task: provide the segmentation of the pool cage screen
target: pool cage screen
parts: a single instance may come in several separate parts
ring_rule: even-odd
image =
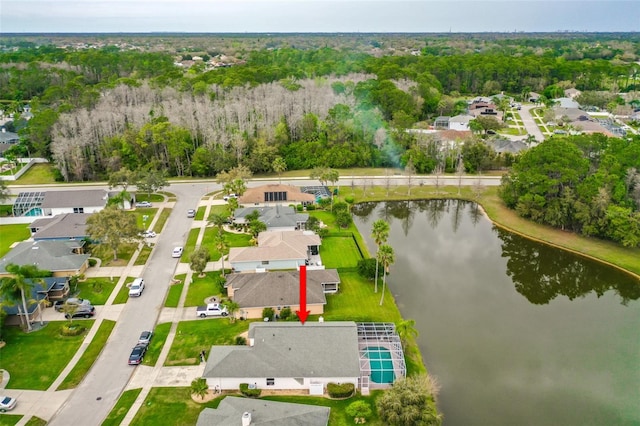
[[[18,217],[23,215],[33,208],[40,207],[44,199],[45,192],[21,192],[16,199],[15,203],[13,205],[13,212],[14,216]]]
[[[362,377],[367,377],[374,383],[383,384],[391,384],[397,378],[406,377],[406,366],[402,344],[394,323],[357,323],[360,369]]]

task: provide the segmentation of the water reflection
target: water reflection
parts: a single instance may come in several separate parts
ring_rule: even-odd
[[[534,304],[547,304],[560,295],[566,296],[570,301],[592,292],[600,297],[610,290],[614,290],[616,294],[620,296],[622,303],[626,305],[630,300],[637,300],[640,296],[640,286],[627,274],[612,268],[606,268],[596,262],[586,261],[572,253],[561,250],[557,250],[523,238],[501,229],[497,229],[498,236],[502,241],[502,256],[508,259],[507,264],[507,273],[514,282],[516,290]]]
[[[436,375],[442,385],[439,406],[445,416],[445,426],[534,424],[539,425],[606,425],[640,424],[640,370],[638,366],[640,318],[639,283],[632,277],[599,263],[498,230],[484,217],[476,204],[452,200],[367,203],[354,206],[354,220],[373,253],[374,245],[370,238],[372,221],[386,218],[391,226],[389,242],[396,252],[396,259],[387,282],[404,317],[414,319],[419,333],[417,341],[430,373]]]

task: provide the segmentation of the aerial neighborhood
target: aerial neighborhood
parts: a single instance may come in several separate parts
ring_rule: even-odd
[[[624,377],[638,347],[626,330],[639,327],[640,274],[640,40],[636,34],[467,34],[366,34],[90,35],[0,35],[0,311],[0,424],[211,425],[437,425],[444,424],[585,424],[585,401],[562,395],[584,392],[585,370],[562,370],[603,363],[603,384],[594,378],[593,414],[605,424],[633,424],[640,419]],[[592,360],[566,361],[590,343],[586,329],[604,313],[614,312],[593,333],[621,356],[609,367],[608,354],[593,348]],[[617,406],[610,401],[610,386],[625,395]],[[550,399],[572,414],[559,415]]]

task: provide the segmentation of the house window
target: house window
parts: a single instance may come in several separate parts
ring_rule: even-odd
[[[262,261],[261,264],[264,265],[269,265],[269,261]]]
[[[269,386],[274,386],[275,384],[275,379],[273,378],[267,378],[266,381],[266,385]]]
[[[84,208],[82,207],[78,207],[80,208],[73,208],[73,213],[84,213]]]

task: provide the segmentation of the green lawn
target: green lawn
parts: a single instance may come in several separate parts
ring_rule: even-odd
[[[189,263],[191,254],[195,251],[196,242],[201,228],[191,228],[185,244],[183,253],[181,257],[180,262]],[[210,251],[210,253],[212,248],[208,247]]]
[[[208,353],[212,345],[232,345],[235,341],[235,337],[242,333],[247,331],[249,326],[250,321],[240,321],[232,322],[227,318],[216,318],[214,319],[205,319],[190,321],[184,321],[179,323],[176,335],[165,363],[166,366],[177,365],[196,365],[200,363],[199,353],[203,350]]]
[[[132,277],[127,277],[124,284],[123,285],[118,292],[118,293],[114,299],[113,304],[120,304],[125,303],[127,302],[129,297],[128,293],[129,291],[128,284],[130,284],[136,278]]]
[[[93,305],[104,305],[117,283],[118,277],[114,277],[113,281],[109,278],[103,277],[98,278],[88,278],[86,281],[78,282],[77,289],[77,297],[90,300]],[[76,289],[72,287],[71,292],[75,294],[76,293]]]
[[[362,259],[358,250],[358,248],[354,240],[351,236],[347,237],[336,237],[330,236],[322,239],[322,244],[320,248],[320,253],[322,261],[326,268],[344,268],[357,267],[358,261]]]
[[[204,220],[205,210],[206,212],[206,206],[200,206],[197,210],[194,220]]]
[[[38,164],[33,164],[28,171],[19,178],[16,183],[20,185],[30,185],[49,184],[56,183],[55,178],[53,171],[53,165],[49,163],[40,163]]]
[[[178,284],[173,284],[169,287],[169,291],[166,297],[164,307],[172,307],[174,308],[178,306],[179,301],[184,285],[184,274],[181,279],[177,277],[175,278],[182,281]]]
[[[60,330],[67,321],[54,321],[48,323],[45,327],[37,331],[29,333],[24,333],[17,327],[4,327],[3,332],[3,338],[7,344],[0,351],[0,368],[9,371],[11,378],[6,388],[20,389],[46,390],[53,382],[71,359],[80,346],[84,338],[84,334],[77,336],[61,336]],[[94,320],[83,320],[75,319],[74,323],[83,324],[88,330],[93,324]]]
[[[163,323],[157,325],[153,331],[154,335],[148,348],[147,352],[144,357],[143,364],[149,366],[154,366],[156,363],[169,333],[171,327],[171,323]]]
[[[80,383],[99,355],[106,343],[115,325],[115,321],[103,320],[96,334],[83,354],[78,362],[69,374],[56,390],[61,390],[74,388]]]
[[[117,259],[113,260],[113,251],[105,245],[96,245],[92,246],[91,253],[92,257],[95,257],[101,259],[101,266],[126,266],[134,253],[138,246],[138,243],[126,243],[121,245],[117,253]]]
[[[152,230],[158,233],[162,232],[167,221],[173,209],[169,208],[163,208],[158,219],[157,220]]]
[[[149,394],[131,423],[132,426],[147,426],[168,424],[167,420],[171,419],[170,425],[181,426],[191,426],[196,424],[198,416],[203,409],[208,407],[215,408],[219,404],[219,399],[203,404],[199,404],[193,401],[188,387],[172,387],[170,388],[152,388]]]
[[[148,194],[144,192],[137,192],[135,193],[136,201],[140,202],[141,201],[148,201],[154,203],[164,202],[165,198],[165,196],[161,193],[154,193]]]
[[[6,414],[2,414],[1,416],[0,414],[0,426],[11,426],[15,425],[22,419],[23,415]]]
[[[136,221],[138,229],[147,230],[150,226],[153,220],[159,209],[152,207],[150,208],[137,208],[133,211],[127,212],[130,214],[134,214],[136,217]]]
[[[22,241],[27,239],[30,237],[30,233],[29,229],[26,224],[13,224],[9,225],[0,225],[0,233],[2,236],[0,239],[0,257],[4,256],[4,255],[10,251],[10,248],[13,243]]]
[[[120,425],[131,407],[132,407],[139,394],[142,392],[142,388],[128,390],[123,392],[115,405],[105,420],[102,424],[102,426],[116,426]]]
[[[134,263],[134,265],[145,265],[151,253],[153,246],[149,246],[149,244],[145,244],[140,251]]]
[[[214,239],[217,232],[216,227],[208,226],[205,230],[201,244],[201,247],[206,247],[209,251],[212,261],[218,261],[220,258],[220,254],[214,245]],[[223,231],[228,247],[246,247],[251,245],[251,235],[247,234],[241,234]],[[181,258],[181,262],[189,262],[189,256],[193,253],[199,232],[199,228],[192,228],[189,234],[183,255]],[[227,250],[224,254],[228,254]]]
[[[33,416],[27,421],[26,426],[45,426],[47,423],[48,422],[43,419],[39,418],[35,416]]]
[[[185,301],[184,306],[188,307],[202,305],[205,303],[205,299],[212,296],[216,296],[224,293],[226,296],[226,293],[221,284],[222,282],[219,270],[205,273],[205,277],[199,277],[196,275],[192,275],[192,282],[190,283]]]

